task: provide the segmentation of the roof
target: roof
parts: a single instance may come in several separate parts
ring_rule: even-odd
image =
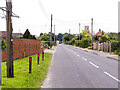
[[[0,31],[0,33],[2,37],[2,38],[6,38],[7,36],[7,31]],[[21,33],[12,33],[13,38],[18,36],[23,34]]]
[[[97,33],[93,36],[97,36],[101,37],[102,36],[102,32],[100,28],[98,33],[97,31]]]
[[[4,38],[7,36],[7,32],[5,31],[0,31],[0,33],[3,39]]]
[[[22,33],[12,33],[12,36],[15,37],[22,35]]]

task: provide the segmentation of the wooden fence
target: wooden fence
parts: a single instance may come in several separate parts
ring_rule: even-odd
[[[106,42],[102,43],[96,42],[97,43],[93,43],[93,49],[96,50],[107,52],[111,52],[111,43],[110,42]]]

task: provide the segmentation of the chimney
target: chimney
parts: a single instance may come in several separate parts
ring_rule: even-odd
[[[101,29],[99,29],[99,32],[101,32]]]

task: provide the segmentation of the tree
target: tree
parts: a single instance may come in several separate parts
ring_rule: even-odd
[[[43,34],[44,33],[40,33],[40,38]]]
[[[60,32],[57,36],[57,40],[62,41],[63,37],[63,34],[61,33]]]
[[[120,32],[118,32],[118,40],[120,43]]]
[[[36,39],[36,37],[35,36],[30,34],[29,30],[27,29],[23,35],[23,38],[30,39]]]
[[[43,41],[50,41],[50,37],[46,35],[42,35],[44,36],[41,36],[40,40]]]
[[[110,41],[110,39],[108,35],[106,34],[104,34],[104,36],[103,34],[101,38],[99,38],[99,41],[100,43]]]
[[[64,42],[69,41],[69,34],[65,34],[63,37]]]
[[[28,29],[27,29],[23,35],[23,38],[27,38],[32,37],[29,35],[31,35]]]
[[[118,38],[118,33],[116,33],[110,32],[112,33],[108,33],[108,37],[109,36],[111,40],[117,40]]]

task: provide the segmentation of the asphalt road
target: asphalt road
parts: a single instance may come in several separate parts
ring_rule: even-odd
[[[52,61],[52,63],[49,70],[46,80],[45,80],[43,85],[42,88],[118,88],[118,82],[120,82],[120,81],[118,78],[118,61],[103,57],[96,55],[92,53],[88,52],[78,49],[75,48],[67,45],[63,45],[61,44],[59,45],[58,45],[55,53],[54,54]]]

